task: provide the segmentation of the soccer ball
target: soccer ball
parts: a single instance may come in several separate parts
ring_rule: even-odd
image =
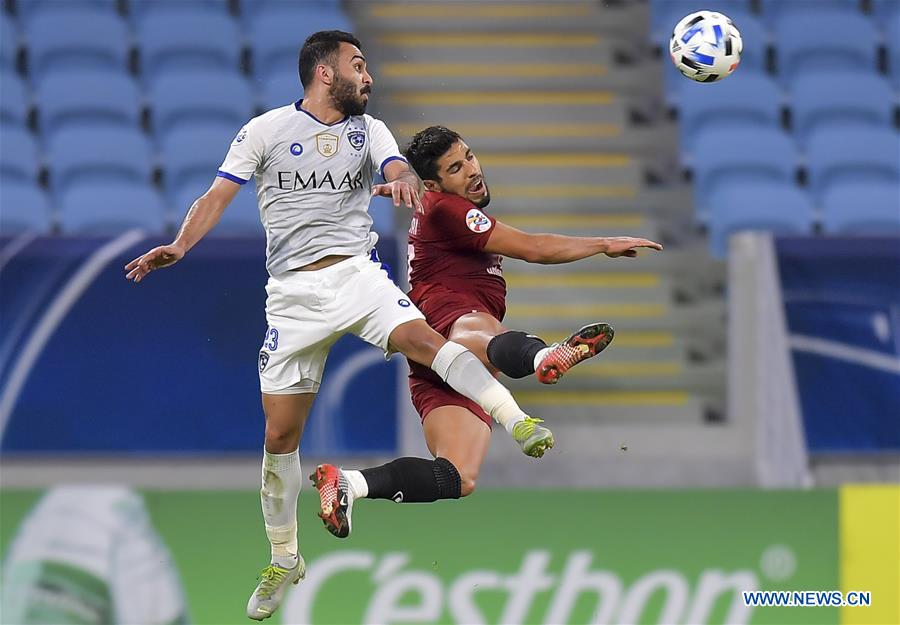
[[[670,42],[670,52],[672,60],[676,67],[684,76],[699,82],[715,82],[731,74],[738,66],[743,45],[740,33],[733,22],[726,16],[720,13],[704,10],[685,16],[675,27]]]

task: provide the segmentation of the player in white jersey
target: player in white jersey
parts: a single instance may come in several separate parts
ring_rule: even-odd
[[[155,248],[126,265],[126,277],[139,283],[150,271],[175,264],[210,230],[243,184],[254,176],[267,243],[267,330],[259,358],[260,379],[266,423],[261,498],[266,530],[273,556],[247,606],[248,617],[259,620],[269,617],[279,606],[287,586],[305,577],[305,565],[298,551],[296,512],[301,476],[298,448],[303,428],[319,385],[329,348],[345,333],[350,332],[390,353],[396,351],[434,370],[447,384],[476,403],[514,435],[524,451],[530,438],[545,431],[519,408],[508,391],[492,377],[476,356],[459,344],[446,340],[427,325],[422,314],[370,256],[376,240],[367,210],[371,195],[380,194],[420,211],[419,183],[384,123],[364,114],[373,82],[357,39],[347,32],[325,31],[311,35],[300,50],[299,71],[305,99],[254,118],[238,133],[210,189],[191,206],[173,243]],[[460,476],[453,464],[445,459],[399,458],[409,483],[408,495],[424,499],[460,497]],[[387,183],[374,186],[375,170],[381,171]],[[335,502],[334,510],[323,508],[319,516],[342,513]]]

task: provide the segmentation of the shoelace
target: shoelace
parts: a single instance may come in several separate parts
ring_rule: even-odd
[[[516,438],[526,439],[531,436],[534,432],[536,424],[544,422],[541,418],[526,417],[523,421],[515,425],[513,433]]]
[[[271,596],[277,589],[281,582],[287,574],[288,570],[270,565],[262,570],[260,577],[263,582],[260,587],[259,595],[265,597]]]

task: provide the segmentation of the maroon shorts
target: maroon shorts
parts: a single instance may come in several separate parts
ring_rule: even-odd
[[[412,300],[426,317],[428,324],[443,336],[448,339],[453,325],[461,316],[475,312],[487,313],[501,321],[505,311],[505,303],[501,300],[499,304],[488,302],[474,295],[464,294],[438,288],[432,288],[422,297],[414,289],[410,294]],[[469,410],[492,428],[492,419],[478,404],[455,391],[428,367],[409,361],[410,370],[409,385],[413,404],[423,423],[429,412],[443,406],[459,406]]]
[[[492,425],[492,419],[478,404],[458,393],[441,380],[436,381],[409,376],[409,384],[412,402],[423,423],[430,412],[437,408],[448,406],[457,406],[467,409],[487,424],[490,429]]]

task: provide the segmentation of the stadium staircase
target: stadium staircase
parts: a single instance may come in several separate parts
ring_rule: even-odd
[[[538,266],[506,258],[503,267],[509,287],[507,325],[557,340],[593,319],[614,323],[618,335],[606,353],[576,369],[556,387],[541,387],[532,378],[509,383],[523,407],[552,424],[559,447],[537,464],[508,461],[520,452],[505,440],[494,443],[484,476],[487,483],[598,485],[737,484],[753,481],[746,433],[725,418],[725,309],[722,294],[725,266],[711,260],[704,244],[691,239],[691,195],[658,183],[677,177],[677,129],[664,115],[661,62],[647,50],[647,6],[632,2],[381,2],[351,3],[349,7],[376,72],[375,113],[389,124],[402,144],[418,129],[440,123],[461,132],[480,158],[493,194],[490,212],[508,224],[532,232],[645,236],[666,243],[665,253],[646,253],[635,259],[594,258],[568,265]]]

